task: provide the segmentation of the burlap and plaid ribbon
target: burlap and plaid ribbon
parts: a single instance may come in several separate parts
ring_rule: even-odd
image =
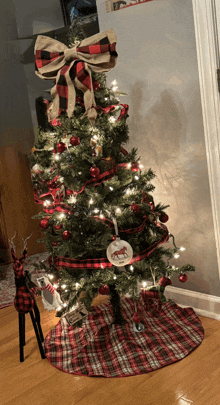
[[[51,93],[53,100],[48,112],[48,120],[50,121],[58,117],[65,110],[69,118],[72,116],[75,107],[76,97],[75,86],[84,92],[84,102],[87,116],[93,126],[97,115],[95,101],[92,83],[91,70],[95,72],[107,72],[115,66],[117,58],[116,45],[117,38],[112,28],[83,40],[80,45],[70,48],[58,41],[46,36],[39,35],[36,40],[35,49],[36,75],[45,80],[56,80],[55,86],[51,89]]]

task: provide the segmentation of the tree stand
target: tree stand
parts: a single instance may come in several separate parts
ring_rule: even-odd
[[[37,340],[42,360],[46,358],[42,344],[44,340],[44,339],[40,323],[40,313],[36,303],[36,301],[33,308],[33,310],[29,311],[29,312],[32,322]],[[24,349],[23,349],[25,345],[25,315],[27,314],[21,313],[19,312],[18,317],[19,315],[19,344],[20,358],[20,362],[24,362]]]
[[[118,324],[122,326],[126,324],[127,323],[124,318],[121,311],[120,298],[120,297],[116,289],[115,283],[111,285],[109,285],[110,298],[110,302],[113,310],[114,318],[114,324]]]

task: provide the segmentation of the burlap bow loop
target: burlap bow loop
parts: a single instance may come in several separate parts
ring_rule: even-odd
[[[69,49],[69,48],[64,51],[64,57],[66,62],[69,63],[75,60],[79,59],[78,51],[77,50],[77,46],[75,46],[73,47]]]
[[[116,47],[116,43],[117,39],[114,31],[111,29],[101,33],[97,34],[84,40],[80,43],[70,48],[56,40],[49,37],[39,35],[36,40],[35,49],[36,73],[39,77],[45,80],[56,79],[56,84],[51,90],[51,94],[53,99],[48,114],[49,121],[58,117],[63,111],[67,112],[69,118],[71,117],[75,107],[76,97],[75,86],[84,92],[84,102],[87,115],[93,126],[97,113],[92,83],[91,71],[98,72],[106,72],[115,66],[117,58]]]

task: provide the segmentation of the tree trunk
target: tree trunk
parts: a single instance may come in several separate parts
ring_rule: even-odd
[[[120,298],[120,297],[115,287],[115,284],[111,284],[113,285],[109,285],[110,297],[110,302],[112,306],[114,316],[114,320],[113,322],[114,324],[118,324],[122,326],[126,324],[127,323],[124,318],[121,311]]]

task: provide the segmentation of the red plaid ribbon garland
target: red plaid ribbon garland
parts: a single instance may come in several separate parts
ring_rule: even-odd
[[[126,104],[122,104],[121,102],[121,104],[106,106],[108,107],[95,107],[97,111],[100,111],[106,114],[107,114],[114,111],[117,107],[121,107],[122,106],[119,117],[118,117],[117,121],[120,121],[122,117],[128,114],[129,106]],[[80,105],[85,106],[82,99],[78,97],[77,96],[76,100]],[[123,150],[126,152],[124,149]]]
[[[108,258],[86,259],[82,260],[78,260],[73,258],[63,257],[54,257],[54,263],[58,269],[65,268],[86,268],[90,269],[99,268],[109,268],[115,266],[106,259]],[[160,223],[155,223],[158,227],[164,230],[163,236],[156,242],[146,249],[134,255],[129,264],[131,264],[146,258],[160,245],[168,241],[169,237],[169,232],[165,225]]]
[[[89,180],[83,185],[79,191],[73,190],[65,190],[66,194],[80,194],[85,190],[86,186],[90,184],[95,187],[96,186],[104,182],[105,181],[109,180],[110,176],[114,175],[117,171],[118,169],[123,167],[125,168],[127,167],[127,163],[121,163],[113,168]],[[52,195],[56,205],[56,203],[60,204],[60,201],[62,197],[61,193],[58,199],[56,199],[57,192],[59,191],[59,187],[58,189],[52,189],[47,193],[42,194],[38,197],[36,189],[34,192],[34,197],[35,203],[41,204],[45,203],[41,199],[51,195]],[[71,211],[71,207],[69,207],[69,211]]]
[[[132,229],[128,229],[124,230],[125,229],[119,229],[119,232],[122,233],[126,233],[131,234],[141,232],[145,227],[147,219],[147,217],[144,217],[144,220],[142,224],[138,227]],[[106,218],[101,218],[97,216],[92,217],[99,222],[100,222],[104,223],[111,228],[114,229],[114,225],[112,221]]]
[[[35,294],[37,289],[35,288],[28,289],[28,288],[25,281],[25,274],[23,268],[23,264],[27,256],[27,252],[25,249],[22,256],[18,259],[13,249],[11,249],[11,252],[14,263],[13,266],[15,276],[16,292],[15,298],[14,301],[14,305],[16,309],[19,313],[24,314],[30,312],[34,307],[35,302],[34,301],[33,294]]]
[[[76,46],[70,49],[65,45],[54,39],[44,36],[39,35],[36,40],[35,49],[36,73],[39,77],[45,80],[52,79],[56,79],[56,85],[51,89],[51,93],[53,100],[48,110],[49,121],[51,121],[59,116],[63,111],[67,112],[69,119],[72,115],[75,107],[76,98],[76,94],[74,85],[84,93],[84,102],[88,118],[93,126],[97,113],[92,83],[91,70],[95,72],[106,72],[115,66],[117,57],[116,48],[116,43],[117,39],[114,31],[111,29],[101,33],[97,34],[81,41],[81,46]]]

